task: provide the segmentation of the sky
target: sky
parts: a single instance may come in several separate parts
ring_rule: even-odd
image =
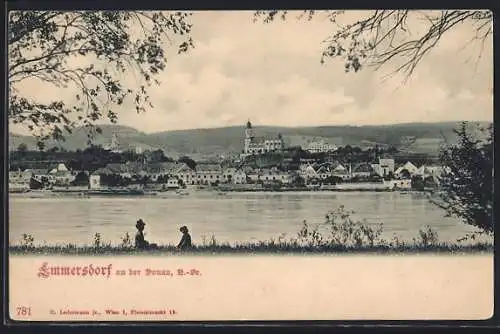
[[[367,125],[415,122],[432,122],[466,120],[473,121],[493,121],[493,66],[492,37],[487,41],[481,53],[479,43],[468,43],[473,31],[469,25],[464,24],[447,33],[432,51],[422,61],[406,83],[401,73],[387,79],[385,75],[394,69],[389,66],[377,71],[367,67],[357,73],[345,73],[343,60],[333,60],[321,65],[322,41],[335,31],[335,26],[323,16],[317,16],[311,21],[295,20],[293,15],[285,22],[278,20],[272,24],[253,23],[253,11],[194,12],[190,20],[193,24],[192,37],[196,47],[185,54],[177,55],[173,48],[168,49],[169,59],[166,70],[158,77],[162,84],[151,88],[150,93],[154,108],[138,115],[129,104],[118,109],[119,124],[130,126],[147,133],[171,130],[242,125],[249,119],[256,125],[294,126]],[[67,90],[56,91],[39,81],[24,84],[22,93],[41,99],[56,95],[62,98],[76,94]],[[348,22],[365,13],[348,12],[342,20]],[[24,133],[24,129],[11,125],[12,132]],[[418,35],[420,26],[415,26],[414,33]]]

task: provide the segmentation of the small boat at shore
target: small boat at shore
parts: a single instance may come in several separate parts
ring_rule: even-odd
[[[345,183],[337,184],[333,190],[334,191],[372,191],[376,192],[385,191],[393,191],[394,189],[393,185],[389,183],[384,182],[378,183],[362,182],[364,183]]]
[[[14,194],[19,194],[26,193],[30,192],[30,189],[10,189],[9,187],[9,193]]]
[[[185,196],[189,195],[189,192],[187,190],[183,189],[179,189],[176,191],[176,195],[177,194],[181,196]]]
[[[30,190],[30,191],[23,194],[23,196],[30,198],[42,198],[53,197],[57,195],[58,194],[54,194],[51,190],[43,189],[39,189],[37,190]]]
[[[51,191],[52,193],[63,194],[74,194],[79,195],[88,192],[88,188],[86,187],[67,187],[63,188],[59,187],[53,187]]]
[[[140,189],[93,189],[95,190],[90,190],[86,192],[87,195],[94,196],[140,196],[145,195],[145,194],[144,190]]]

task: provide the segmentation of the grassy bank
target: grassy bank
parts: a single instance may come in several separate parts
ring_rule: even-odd
[[[217,254],[400,254],[423,253],[445,253],[456,254],[460,253],[469,254],[476,253],[493,252],[493,245],[488,243],[479,243],[468,245],[462,245],[443,243],[425,246],[416,244],[411,244],[395,246],[386,245],[364,246],[344,246],[340,245],[304,246],[285,245],[264,243],[260,244],[257,243],[253,244],[227,245],[222,244],[214,246],[195,246],[189,250],[181,251],[172,245],[161,245],[157,249],[147,250],[138,250],[132,247],[111,246],[111,245],[97,248],[93,246],[53,245],[35,246],[31,247],[27,246],[15,245],[8,248],[11,255],[29,254],[34,255],[136,255],[144,254],[183,255],[194,255],[198,254],[202,255]]]

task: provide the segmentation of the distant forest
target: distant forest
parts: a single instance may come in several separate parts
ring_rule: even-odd
[[[39,169],[46,169],[63,162],[69,168],[73,170],[85,170],[91,172],[104,167],[110,163],[117,163],[136,162],[149,164],[178,161],[186,163],[192,168],[196,168],[196,163],[203,163],[185,155],[175,159],[168,156],[160,149],[137,153],[131,150],[126,150],[122,152],[112,152],[100,146],[91,146],[83,150],[70,151],[63,149],[53,148],[46,151],[37,151],[29,150],[25,144],[20,144],[18,148],[10,152],[10,170]],[[257,156],[251,156],[235,164],[231,159],[223,159],[216,162],[228,167],[236,167],[247,166],[255,168],[262,168],[277,167],[283,170],[297,170],[302,159],[319,163],[330,162],[336,162],[345,164],[352,163],[375,162],[377,158],[385,156],[392,157],[400,164],[410,161],[418,165],[436,163],[437,158],[424,154],[411,154],[400,152],[394,147],[378,147],[366,149],[346,145],[331,153],[310,153],[298,147],[290,148],[283,152],[269,153]]]
[[[307,144],[307,142],[320,140],[340,146],[352,145],[367,148],[377,145],[382,146],[394,146],[399,149],[415,153],[437,154],[440,145],[445,140],[453,142],[456,137],[452,130],[456,128],[457,123],[450,122],[446,123],[415,123],[378,126],[330,126],[287,128],[286,127],[256,126],[255,131],[258,137],[274,138],[281,133],[287,145],[293,146]],[[185,130],[151,133],[147,134],[130,127],[114,125],[102,125],[102,133],[93,139],[92,145],[105,145],[110,143],[113,133],[117,133],[121,150],[139,147],[144,150],[152,150],[161,149],[172,157],[179,157],[183,155],[190,155],[194,157],[223,154],[231,152],[240,153],[243,148],[244,126],[238,126],[219,128]],[[66,141],[47,141],[46,148],[58,147],[67,150],[85,149],[88,145],[86,132],[82,129],[75,129],[72,134],[66,134]],[[36,138],[29,136],[24,136],[10,133],[9,142],[10,150],[15,150],[21,143],[25,143],[29,150],[37,150]],[[486,127],[487,123],[481,122],[479,126]]]

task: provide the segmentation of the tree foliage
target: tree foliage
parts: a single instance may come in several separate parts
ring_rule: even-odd
[[[74,186],[88,186],[89,184],[89,176],[86,172],[82,171],[75,175],[75,179],[69,183]]]
[[[468,224],[475,226],[488,233],[494,233],[493,210],[493,130],[492,125],[487,129],[488,135],[486,140],[477,137],[468,128],[467,123],[463,122],[456,131],[458,138],[458,144],[448,144],[442,149],[440,158],[447,171],[442,178],[443,193],[441,195],[450,214],[461,218]]]
[[[156,149],[158,150],[154,150],[149,153],[149,157],[148,161],[151,162],[171,162],[174,160],[164,155],[164,151],[160,149]]]
[[[25,143],[21,143],[20,145],[19,143],[17,150],[18,152],[22,152],[23,153],[27,151],[27,145]]]
[[[170,35],[179,35],[178,54],[186,51],[194,45],[189,35],[192,26],[188,21],[190,13],[177,12],[173,13],[132,11],[11,11],[8,20],[8,52],[9,108],[8,115],[11,122],[25,126],[42,141],[49,138],[64,139],[64,132],[70,132],[76,125],[86,127],[91,135],[101,131],[94,126],[96,120],[107,118],[115,124],[117,117],[116,107],[129,100],[138,113],[153,106],[148,94],[149,86],[160,83],[155,77],[165,69],[167,63],[166,42],[174,43]],[[39,80],[40,87],[53,86],[66,89],[75,95],[72,103],[56,97],[49,103],[36,100],[26,94],[21,87],[27,80]],[[136,82],[127,82],[124,77],[133,74]]]
[[[325,14],[334,28],[331,35],[324,40],[324,46],[321,58],[321,64],[331,58],[342,58],[345,62],[345,72],[358,72],[365,64],[378,68],[390,62],[397,63],[395,72],[402,71],[408,75],[412,73],[423,57],[427,55],[449,31],[463,23],[470,22],[475,34],[474,40],[478,41],[483,45],[492,34],[493,24],[493,16],[491,11],[477,10],[441,10],[437,11],[403,10],[377,10],[371,11],[358,20],[348,24],[340,22],[346,11],[342,10],[323,11],[305,10],[296,18],[310,20],[318,15]],[[290,13],[286,11],[258,11],[254,13],[255,21],[261,20],[265,23],[273,22],[278,17],[285,21]],[[425,27],[421,30],[410,28],[409,21],[420,23]],[[464,41],[465,44],[472,41]]]
[[[187,156],[183,156],[178,159],[178,162],[183,163],[185,163],[190,169],[195,170],[197,165],[196,161]]]

